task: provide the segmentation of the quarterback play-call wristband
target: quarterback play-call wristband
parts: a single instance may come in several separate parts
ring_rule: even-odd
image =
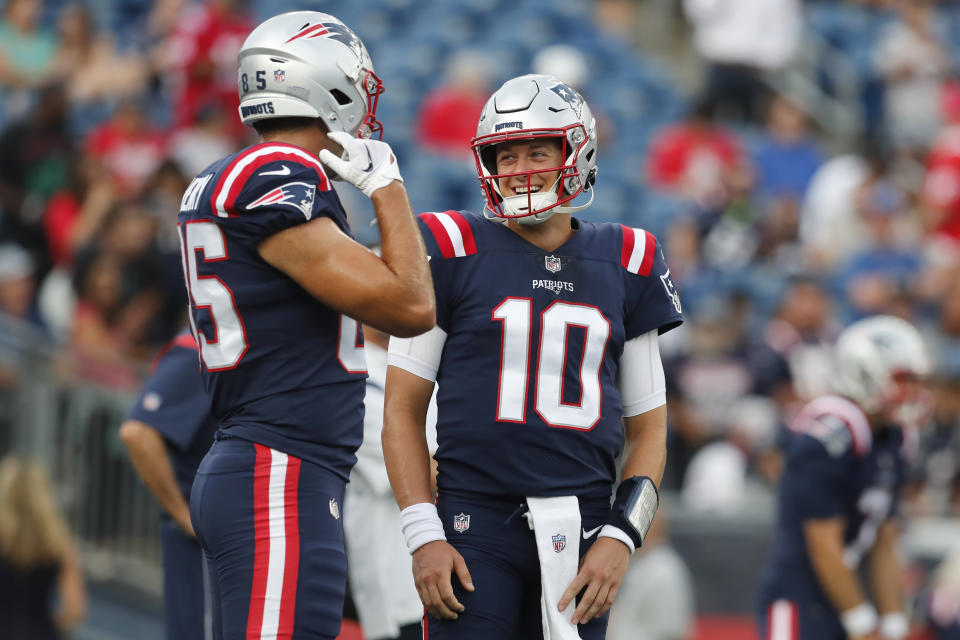
[[[619,486],[606,523],[609,527],[618,529],[627,535],[632,543],[632,550],[641,546],[655,516],[659,503],[658,491],[652,479],[646,476],[634,476],[622,482]],[[612,535],[608,532],[605,537],[621,537],[616,535]]]

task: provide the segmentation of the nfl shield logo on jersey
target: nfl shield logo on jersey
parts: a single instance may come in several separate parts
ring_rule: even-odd
[[[469,529],[470,523],[470,515],[462,513],[454,516],[454,530],[458,532],[458,533],[462,533]]]
[[[335,519],[340,519],[340,512],[338,503],[336,499],[329,499],[329,509],[331,516]]]
[[[559,272],[562,267],[560,258],[551,255],[549,256],[545,256],[545,267],[549,272],[554,273]]]
[[[563,551],[565,547],[566,537],[565,535],[558,533],[552,536],[553,548],[556,553],[559,553]]]

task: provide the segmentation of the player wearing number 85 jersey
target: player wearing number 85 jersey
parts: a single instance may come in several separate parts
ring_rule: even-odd
[[[656,336],[681,323],[681,306],[656,239],[646,231],[617,224],[585,222],[572,217],[575,197],[592,194],[596,171],[596,125],[588,106],[574,90],[549,76],[525,76],[508,81],[486,103],[473,144],[489,217],[454,211],[421,214],[419,223],[427,245],[437,298],[437,328],[409,340],[390,340],[383,445],[389,475],[400,506],[416,584],[427,610],[425,635],[434,639],[603,638],[607,615],[632,551],[641,541],[657,507],[656,489],[665,465],[665,392]],[[433,507],[423,418],[436,380],[438,388],[438,497]],[[623,474],[612,509],[610,502],[619,454],[623,453]],[[584,588],[578,604],[571,601]]]
[[[340,627],[346,570],[340,509],[344,487],[361,440],[366,369],[359,320],[394,335],[416,335],[434,326],[435,307],[425,251],[393,156],[387,143],[366,139],[379,129],[374,110],[382,87],[360,38],[332,16],[315,12],[293,12],[268,19],[250,34],[239,53],[240,116],[260,134],[261,142],[215,163],[196,177],[182,198],[179,226],[191,324],[200,348],[201,372],[219,430],[217,439],[200,466],[191,495],[191,520],[203,547],[215,567],[224,639],[335,638]],[[362,190],[373,201],[381,228],[382,259],[352,240],[346,218],[330,180],[338,176]]]

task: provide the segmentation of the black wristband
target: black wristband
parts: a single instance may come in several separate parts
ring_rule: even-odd
[[[656,513],[659,502],[658,490],[652,480],[646,476],[634,476],[622,482],[618,487],[607,523],[622,529],[631,539],[637,549],[641,546]]]

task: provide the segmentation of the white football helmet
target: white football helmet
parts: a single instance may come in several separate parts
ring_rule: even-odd
[[[484,106],[472,144],[487,210],[495,217],[517,220],[520,224],[538,224],[548,219],[555,213],[569,213],[585,209],[593,201],[593,187],[596,177],[597,132],[595,119],[587,103],[578,92],[551,76],[531,74],[511,79],[495,92]],[[544,138],[560,139],[563,159],[562,166],[541,170],[504,174],[497,173],[495,146],[503,142],[527,141]],[[498,180],[511,176],[526,175],[529,184],[530,176],[536,173],[545,173],[559,171],[558,184],[548,191],[503,197]],[[585,191],[590,191],[590,201],[578,206],[565,205]]]
[[[383,84],[374,72],[371,59],[362,41],[342,22],[328,14],[312,11],[297,11],[274,16],[257,26],[246,39],[239,54],[238,86],[240,97],[240,116],[245,125],[267,118],[290,117],[321,118],[330,131],[342,131],[365,138],[382,136],[382,126],[376,118],[377,99],[383,91]]]
[[[867,414],[880,415],[899,421],[916,421],[930,409],[929,393],[904,394],[900,384],[900,378],[921,379],[931,374],[932,364],[920,334],[911,324],[900,318],[882,315],[866,318],[851,325],[840,334],[835,350],[835,390],[856,402]]]

